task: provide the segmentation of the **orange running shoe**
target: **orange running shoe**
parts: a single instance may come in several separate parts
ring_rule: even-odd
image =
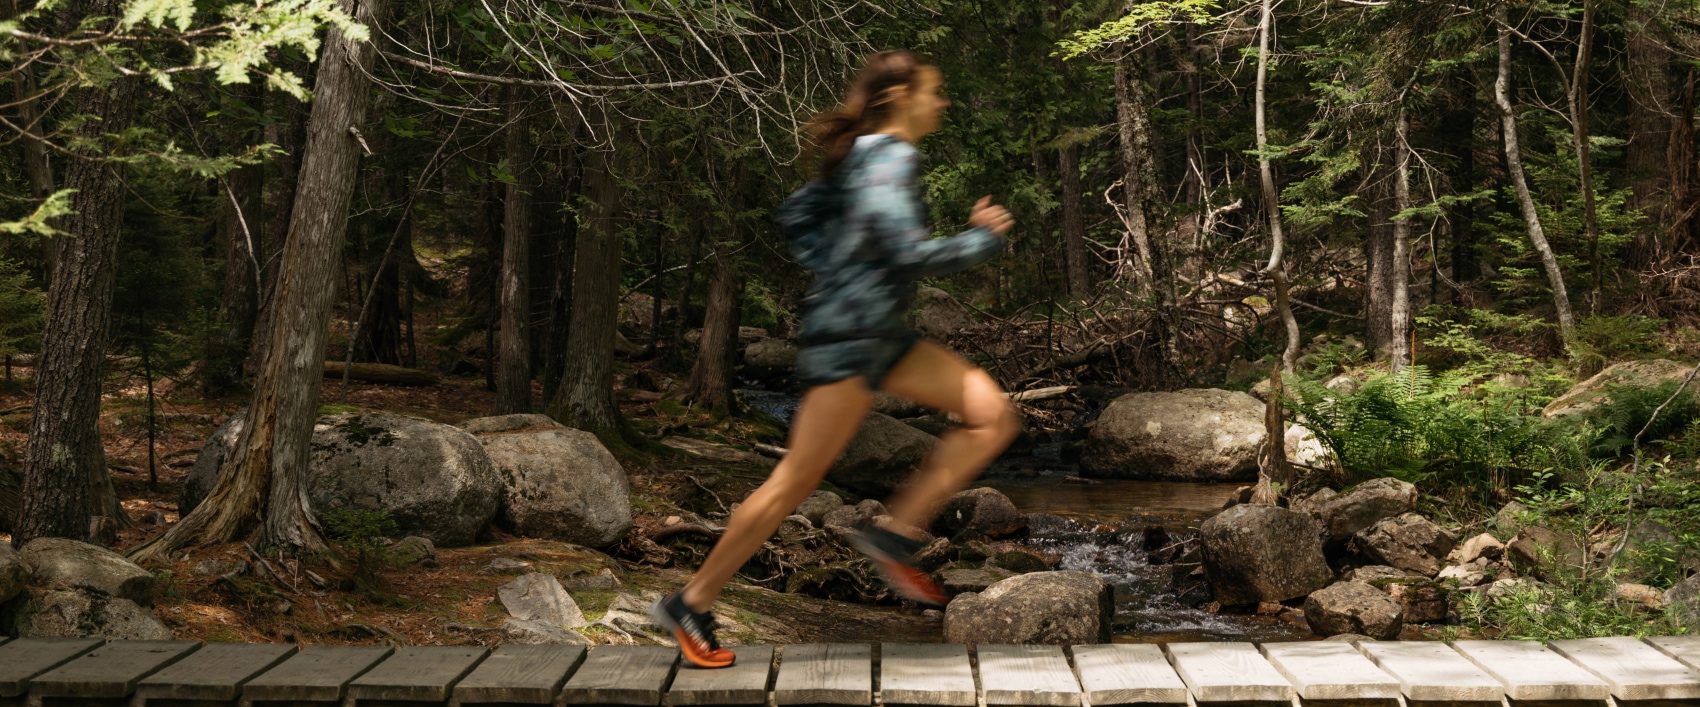
[[[731,666],[736,658],[734,652],[719,645],[714,633],[715,618],[711,612],[695,612],[684,603],[680,593],[676,591],[657,601],[650,610],[650,617],[674,636],[685,659],[699,668],[721,668]]]
[[[927,573],[912,565],[911,557],[922,548],[921,543],[893,532],[864,523],[858,526],[850,539],[853,546],[872,561],[895,592],[908,599],[927,606],[943,607],[949,599]]]

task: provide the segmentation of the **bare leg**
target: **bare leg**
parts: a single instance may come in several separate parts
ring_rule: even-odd
[[[874,398],[861,377],[809,389],[802,398],[791,428],[788,451],[765,482],[730,516],[726,530],[682,592],[683,602],[694,611],[707,611],[718,598],[725,584],[817,487],[833,463],[858,430]]]
[[[924,462],[887,507],[894,521],[916,528],[926,528],[944,501],[979,475],[982,470],[1002,452],[1021,430],[1019,418],[1001,388],[986,372],[931,341],[921,341],[891,370],[881,386],[884,390],[929,407],[957,414],[964,424],[945,433]]]

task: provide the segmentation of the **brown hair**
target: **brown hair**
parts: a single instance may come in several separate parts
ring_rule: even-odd
[[[858,137],[873,133],[891,118],[892,102],[896,88],[915,85],[921,68],[929,65],[917,54],[904,50],[886,50],[869,55],[838,109],[815,116],[807,127],[811,152],[821,160],[821,175],[831,176],[848,155]]]

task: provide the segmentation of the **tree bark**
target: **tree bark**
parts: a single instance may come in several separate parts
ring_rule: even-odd
[[[157,558],[180,546],[229,541],[256,521],[264,504],[264,535],[268,545],[293,552],[323,548],[304,485],[313,428],[317,415],[330,321],[337,290],[336,284],[362,149],[355,132],[364,124],[371,96],[369,80],[373,53],[371,43],[356,43],[334,29],[328,32],[316,81],[297,194],[279,272],[270,345],[258,369],[244,427],[205,502],[161,536],[131,552],[135,560]],[[379,0],[341,0],[342,8],[358,21],[371,27]]]
[[[1275,285],[1277,298],[1276,307],[1287,334],[1287,346],[1282,355],[1281,368],[1287,374],[1293,374],[1298,349],[1300,332],[1289,302],[1289,283],[1284,260],[1285,246],[1279,203],[1279,193],[1276,187],[1271,164],[1267,156],[1268,145],[1266,125],[1266,91],[1269,59],[1275,31],[1272,0],[1262,0],[1260,9],[1259,48],[1255,96],[1255,134],[1259,155],[1259,167],[1262,197],[1271,241],[1271,252],[1269,261],[1263,272],[1271,276]]]
[[[1069,297],[1078,302],[1091,298],[1091,287],[1082,204],[1083,199],[1077,145],[1070,144],[1059,152],[1059,167],[1061,187],[1062,228]]]
[[[529,127],[524,118],[525,96],[522,86],[509,86],[507,90],[508,125],[505,130],[505,148],[510,172],[516,181],[506,185],[502,248],[500,350],[497,361],[495,415],[526,413],[532,411],[530,347],[528,320],[530,311],[529,284],[531,221],[530,167],[531,147]]]
[[[1395,142],[1396,160],[1394,178],[1394,216],[1392,226],[1392,245],[1390,277],[1392,288],[1390,315],[1391,338],[1388,358],[1391,371],[1395,372],[1412,363],[1412,352],[1409,338],[1411,333],[1411,308],[1409,298],[1410,264],[1410,220],[1400,214],[1410,208],[1410,186],[1409,182],[1410,150],[1408,143],[1409,122],[1406,111],[1400,107],[1395,122]]]
[[[1384,150],[1377,144],[1366,158],[1369,181],[1369,224],[1364,244],[1366,300],[1365,308],[1366,344],[1373,360],[1387,360],[1390,355],[1394,336],[1392,325],[1394,238],[1391,216],[1395,213],[1390,182],[1393,178],[1384,162]]]
[[[1673,167],[1681,163],[1667,160],[1675,121],[1680,119],[1672,109],[1670,68],[1672,53],[1660,40],[1656,25],[1658,8],[1650,3],[1630,2],[1627,9],[1625,59],[1626,85],[1629,96],[1626,119],[1629,136],[1625,151],[1627,175],[1632,190],[1626,207],[1641,211],[1648,219],[1647,226],[1638,230],[1627,254],[1629,262],[1636,267],[1643,267],[1659,259],[1665,229],[1669,227],[1675,201],[1670,193],[1670,177]]]
[[[287,241],[299,179],[302,149],[304,142],[309,108],[292,96],[277,91],[270,95],[281,103],[285,119],[269,130],[268,141],[278,145],[281,151],[272,161],[275,171],[269,198],[264,200],[270,206],[269,223],[262,230],[268,236],[265,245],[256,244],[266,255],[261,260],[263,275],[251,356],[255,362],[264,360],[271,330],[270,321],[279,269],[276,255],[282,252]],[[294,67],[304,81],[315,80],[313,65],[302,62]]]
[[[1149,224],[1146,212],[1147,197],[1151,190],[1150,178],[1155,174],[1154,163],[1150,154],[1149,123],[1143,85],[1136,74],[1136,64],[1132,50],[1127,50],[1124,57],[1115,63],[1114,74],[1121,159],[1124,171],[1123,188],[1127,227],[1139,258],[1136,270],[1141,281],[1141,291],[1155,296],[1156,259],[1149,233]]]
[[[582,183],[593,211],[585,217],[575,250],[570,326],[561,384],[549,408],[548,415],[565,425],[594,433],[606,444],[624,446],[630,430],[613,396],[613,364],[621,270],[622,238],[618,228],[623,194],[617,182],[616,154],[611,149],[588,153]]]
[[[717,247],[715,273],[711,281],[706,313],[698,353],[689,378],[678,396],[682,402],[692,403],[718,417],[736,414],[738,410],[733,391],[733,376],[744,282],[735,267],[730,249]]]
[[[1579,187],[1582,194],[1584,228],[1589,245],[1589,259],[1591,271],[1591,281],[1588,299],[1590,311],[1597,314],[1603,278],[1597,219],[1597,207],[1593,183],[1589,129],[1589,99],[1588,78],[1591,67],[1591,57],[1597,0],[1583,0],[1583,11],[1577,52],[1575,57],[1571,85],[1567,93],[1573,132],[1573,139],[1578,165]]]
[[[548,308],[548,328],[545,348],[548,354],[543,367],[543,400],[547,403],[555,399],[565,367],[565,354],[570,330],[573,272],[579,228],[577,209],[566,208],[562,210],[561,222],[555,250]],[[562,180],[562,199],[571,205],[580,191],[578,161],[576,156],[569,156],[564,162]]]
[[[1515,190],[1531,243],[1539,255],[1553,293],[1554,305],[1562,336],[1567,345],[1573,339],[1575,323],[1563,277],[1552,248],[1547,240],[1528,186],[1522,164],[1516,125],[1516,117],[1510,96],[1510,73],[1511,69],[1510,32],[1505,3],[1495,4],[1494,13],[1499,29],[1497,42],[1498,66],[1495,84],[1495,99],[1499,110],[1502,127],[1502,136],[1510,178]]]

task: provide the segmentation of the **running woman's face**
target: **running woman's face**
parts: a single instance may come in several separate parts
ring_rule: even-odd
[[[926,135],[936,131],[941,127],[943,113],[952,103],[942,94],[942,73],[934,66],[923,66],[917,73],[916,80],[905,94],[898,98],[898,114],[893,122],[898,123],[897,127],[912,142],[917,142]]]

